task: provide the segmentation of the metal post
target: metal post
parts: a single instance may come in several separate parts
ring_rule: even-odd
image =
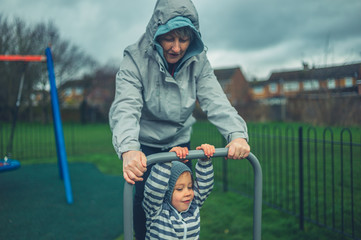
[[[261,229],[262,207],[262,170],[258,160],[251,152],[247,158],[253,166],[254,172],[254,203],[253,236],[254,240],[261,240]],[[125,182],[123,196],[124,200],[123,204],[124,218],[124,240],[133,240],[133,185]],[[148,165],[162,162],[166,162],[170,161],[179,160],[174,152],[167,152],[165,153],[161,153],[153,154],[147,157],[147,163]],[[190,160],[205,157],[203,150],[191,150],[186,158]],[[227,156],[228,152],[228,148],[217,148],[215,153],[213,157],[223,157]]]
[[[226,192],[228,191],[228,177],[227,160],[228,159],[224,158],[222,160],[222,171],[223,175],[222,173],[223,181],[222,179],[223,185],[223,191]]]
[[[304,231],[304,195],[303,176],[303,128],[301,127],[299,127],[299,201],[300,207],[299,212],[300,210],[299,219],[299,226],[300,230]]]
[[[17,98],[14,111],[13,112],[13,117],[11,131],[9,141],[7,147],[5,159],[10,159],[12,158],[13,144],[14,137],[17,120],[19,110],[21,102],[23,88],[25,76],[25,72],[27,67],[27,63],[25,62],[23,66],[18,92]]]
[[[227,159],[224,157],[222,161],[222,174],[223,180],[222,178],[223,187],[223,191],[226,192],[228,191],[228,171],[227,166],[228,168]],[[226,146],[227,144],[226,140],[223,137],[223,146]]]
[[[48,71],[48,75],[50,84],[50,88],[52,109],[54,125],[54,129],[56,141],[57,152],[59,169],[60,171],[60,176],[63,180],[65,189],[66,197],[68,204],[73,204],[73,198],[72,194],[70,178],[68,169],[67,158],[64,139],[62,124],[59,105],[54,70],[52,56],[49,46],[45,51]]]

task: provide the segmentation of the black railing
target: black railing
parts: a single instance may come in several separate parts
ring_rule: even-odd
[[[252,151],[259,157],[264,173],[264,187],[263,202],[273,207],[298,217],[300,230],[304,230],[304,222],[316,224],[339,233],[352,239],[361,239],[360,220],[354,218],[361,215],[361,181],[356,181],[361,172],[361,144],[353,142],[351,129],[345,128],[337,131],[330,128],[298,127],[287,127],[281,128],[277,126],[271,127],[267,125],[253,125],[249,128]],[[237,189],[230,183],[226,188]],[[249,191],[244,194],[250,195]]]

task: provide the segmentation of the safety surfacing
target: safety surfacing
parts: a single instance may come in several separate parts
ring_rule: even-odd
[[[23,165],[17,170],[0,173],[0,239],[17,240],[46,240],[61,240],[92,239],[111,240],[116,238],[123,233],[123,195],[123,187],[124,181],[122,177],[102,174],[93,164],[85,163],[70,163],[69,170],[73,199],[73,204],[67,204],[63,182],[59,177],[59,172],[57,164],[45,164]]]

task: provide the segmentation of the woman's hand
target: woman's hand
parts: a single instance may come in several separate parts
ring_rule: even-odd
[[[200,146],[196,147],[196,150],[203,150],[205,155],[209,159],[210,158],[214,155],[215,151],[215,147],[213,145],[207,144],[203,144]],[[203,159],[203,160],[207,160],[207,159]]]
[[[227,158],[232,159],[240,159],[245,158],[249,155],[250,151],[250,147],[247,142],[246,139],[241,138],[237,138],[233,140],[225,147],[228,148],[229,148]]]
[[[131,150],[122,154],[123,164],[123,174],[124,178],[127,182],[131,184],[135,184],[135,181],[143,181],[142,177],[144,173],[148,169],[146,168],[147,164],[147,160],[146,157],[143,152]]]

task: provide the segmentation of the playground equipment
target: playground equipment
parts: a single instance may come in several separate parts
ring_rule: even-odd
[[[262,170],[259,162],[257,158],[256,158],[251,152],[247,158],[251,164],[253,168],[254,172],[254,190],[253,233],[253,240],[261,240],[261,229],[262,207]],[[124,217],[124,240],[133,240],[133,185],[125,182],[123,195],[124,201],[123,205]],[[177,157],[175,152],[166,152],[164,153],[160,153],[154,154],[147,156],[147,165],[163,162],[167,162],[177,160],[181,160]],[[187,156],[188,160],[202,158],[206,157],[202,150],[191,150]],[[212,158],[219,157],[226,157],[228,154],[228,148],[217,148]]]
[[[54,130],[56,141],[56,145],[58,162],[60,178],[64,181],[65,190],[67,203],[72,205],[73,201],[70,178],[68,168],[63,131],[62,125],[55,78],[53,62],[50,46],[45,51],[45,55],[0,55],[0,61],[10,61],[33,62],[41,62],[46,61],[50,86],[50,90],[52,110],[54,125]],[[24,80],[25,68],[22,75],[18,93],[18,96],[16,104],[16,110],[14,115],[11,134],[9,144],[7,148],[7,154],[4,158],[0,160],[0,172],[15,169],[21,166],[20,165],[19,161],[9,158],[8,154],[11,154],[12,148],[12,144],[16,123],[17,114],[21,99],[22,87]]]
[[[0,159],[0,172],[12,170],[14,170],[20,167],[20,162],[18,160],[7,158],[9,157],[5,156],[4,159]]]
[[[15,109],[13,113],[13,118],[10,137],[6,150],[6,154],[4,158],[0,160],[0,172],[18,169],[20,166],[20,162],[14,159],[11,159],[11,157],[13,146],[13,141],[15,130],[17,120],[18,112],[20,105],[21,99],[24,80],[26,67],[27,67],[26,63],[24,63],[21,75],[21,77],[15,107]]]

